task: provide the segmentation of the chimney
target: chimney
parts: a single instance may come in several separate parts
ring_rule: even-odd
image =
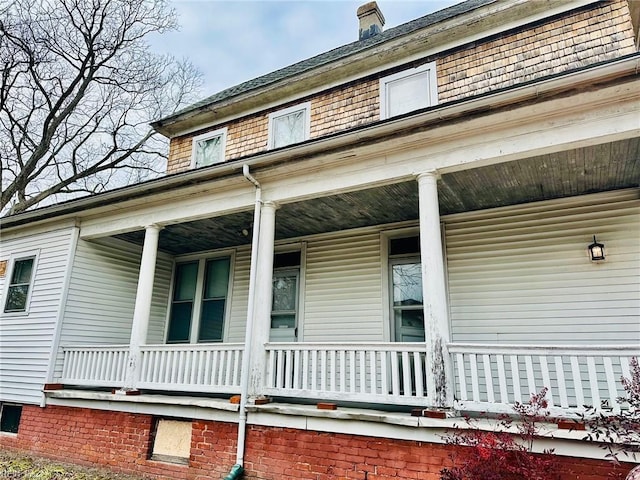
[[[363,40],[374,36],[378,34],[382,33],[382,27],[384,26],[385,20],[383,15],[376,2],[373,1],[360,6],[357,11],[357,15],[359,20],[359,40]]]

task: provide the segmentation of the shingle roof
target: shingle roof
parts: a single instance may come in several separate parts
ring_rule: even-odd
[[[496,2],[498,0],[468,0],[463,2],[397,26],[372,37],[347,44],[264,75],[239,84],[221,91],[189,106],[169,116],[154,122],[154,124],[166,123],[187,113],[237,96],[245,93],[274,83],[368,49],[383,43],[409,34],[426,27],[459,15],[488,4]]]

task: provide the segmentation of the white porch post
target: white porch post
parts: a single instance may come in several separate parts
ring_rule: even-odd
[[[146,341],[152,300],[159,235],[161,227],[157,225],[150,225],[145,228],[145,234],[138,281],[129,348],[129,356],[124,386],[122,390],[127,391],[135,390],[137,381],[139,377],[140,361],[140,348]]]
[[[419,204],[420,238],[426,347],[427,375],[426,374],[427,395],[434,407],[449,407],[453,405],[451,366],[447,346],[450,337],[449,332],[446,286],[437,187],[437,172],[427,172],[417,176],[419,191]]]
[[[273,263],[275,231],[275,220],[276,204],[268,201],[263,203],[261,212],[255,288],[253,333],[251,345],[245,346],[251,349],[251,354],[249,376],[248,398],[253,399],[260,395],[265,384],[266,354],[265,345],[269,339],[271,320],[272,292]]]

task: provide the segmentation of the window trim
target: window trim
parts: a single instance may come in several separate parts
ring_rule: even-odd
[[[425,107],[419,107],[414,110],[437,105],[438,101],[436,62],[430,62],[422,65],[380,78],[379,83],[379,95],[380,117],[381,121],[392,117],[388,113],[389,109],[388,100],[388,92],[387,85],[392,82],[418,74],[425,72],[429,72],[429,104]]]
[[[311,102],[309,101],[270,113],[268,116],[268,138],[267,149],[274,149],[274,143],[275,139],[273,135],[273,123],[275,119],[284,116],[303,110],[304,110],[304,116],[305,122],[302,141],[307,141],[310,137],[310,122]],[[286,145],[276,148],[283,148],[289,145],[293,145],[294,143]]]
[[[1,309],[2,315],[9,316],[20,316],[29,314],[30,307],[34,286],[40,251],[41,250],[32,250],[11,254],[8,263],[7,273],[5,277],[5,283],[3,287]],[[29,259],[33,257],[33,265],[30,278],[28,282],[29,286],[24,310],[16,310],[8,311],[6,310],[9,290],[11,283],[11,279],[14,272],[16,262]]]
[[[190,169],[203,168],[207,166],[217,165],[226,161],[226,146],[228,130],[229,129],[226,127],[221,128],[192,137],[192,147]],[[196,166],[196,151],[198,142],[214,138],[220,136],[221,138],[222,159],[220,162],[212,163],[208,165]]]
[[[224,343],[228,342],[228,338],[231,318],[233,287],[235,272],[236,249],[232,250],[228,250],[204,253],[190,254],[175,257],[173,262],[167,308],[164,327],[163,344],[168,345],[192,345],[218,343]],[[229,277],[227,289],[222,337],[221,341],[217,342],[200,342],[198,339],[200,328],[203,294],[204,278],[207,261],[221,258],[229,258]],[[169,327],[175,284],[176,266],[180,263],[187,263],[192,261],[198,261],[198,267],[196,285],[196,291],[194,297],[194,308],[193,308],[188,342],[174,342],[168,343]]]

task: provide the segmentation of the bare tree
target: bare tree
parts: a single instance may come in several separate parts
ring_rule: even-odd
[[[187,62],[152,53],[147,42],[148,37],[177,27],[175,12],[162,0],[0,0],[0,174],[1,184],[0,211],[16,213],[46,201],[95,192],[138,181],[158,173],[164,163],[167,149],[166,141],[155,134],[148,125],[150,121],[169,114],[192,99],[201,82],[200,74]]]

